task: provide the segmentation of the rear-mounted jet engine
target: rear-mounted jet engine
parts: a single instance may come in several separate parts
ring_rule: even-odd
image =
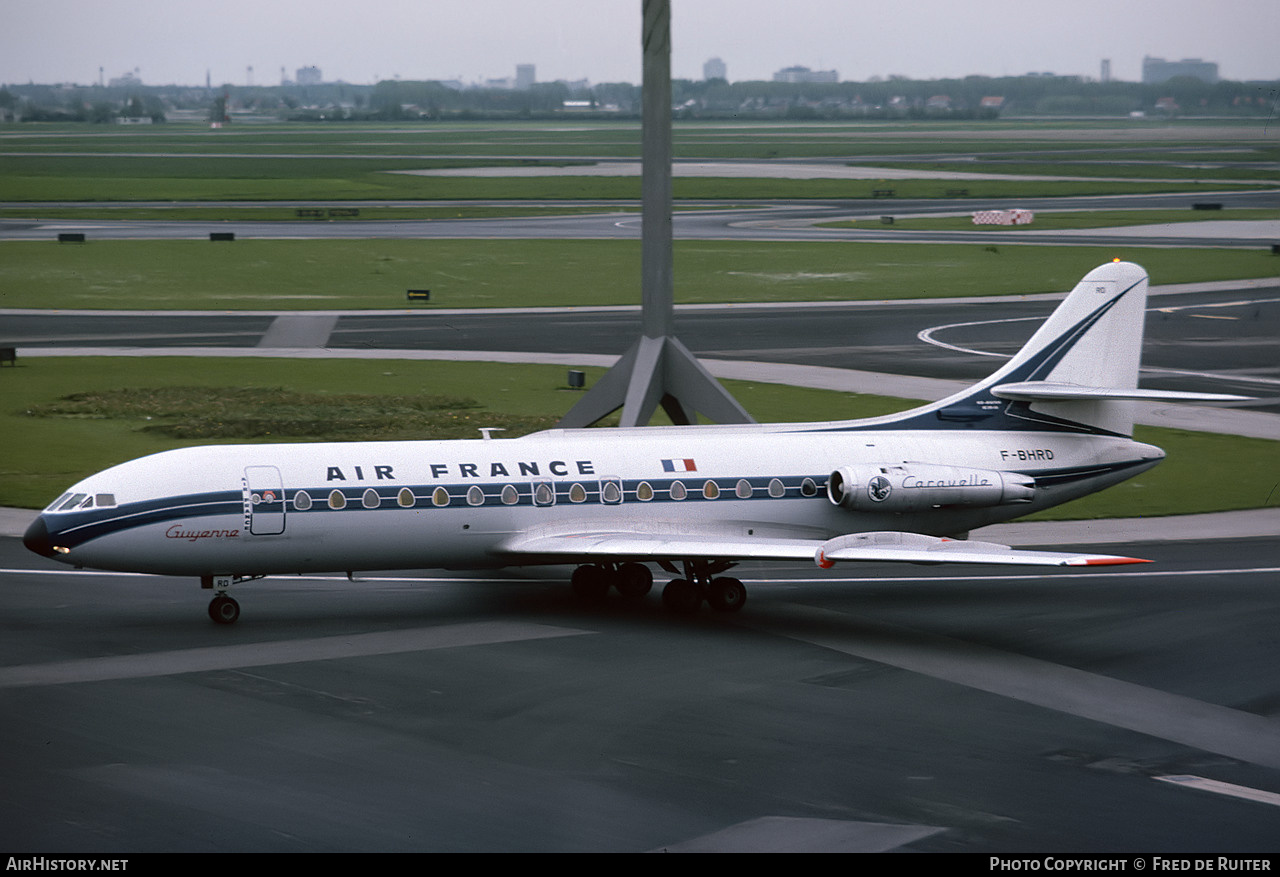
[[[831,473],[827,486],[828,497],[833,504],[854,511],[908,512],[937,507],[987,507],[1032,501],[1035,490],[1034,478],[1019,473],[932,464],[907,463],[895,465],[866,465],[843,467]]]

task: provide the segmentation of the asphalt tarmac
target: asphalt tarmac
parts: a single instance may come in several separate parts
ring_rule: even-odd
[[[1280,564],[1275,539],[1155,543],[1133,547],[1157,563],[1127,572],[940,571],[870,566],[847,570],[745,568],[749,605],[737,616],[671,617],[654,597],[636,609],[612,602],[587,610],[574,602],[557,571],[475,576],[412,572],[348,583],[342,577],[273,579],[241,589],[244,617],[230,629],[209,624],[194,581],[67,571],[0,538],[6,600],[0,619],[1,847],[12,851],[120,853],[156,851],[559,851],[1274,852],[1280,789],[1280,695],[1274,670],[1280,649],[1274,587]]]

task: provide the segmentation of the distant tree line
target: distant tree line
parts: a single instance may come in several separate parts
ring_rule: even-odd
[[[1132,113],[1202,115],[1270,115],[1280,100],[1280,81],[1267,83],[1224,81],[1210,84],[1187,76],[1159,84],[1085,81],[1078,77],[1034,76],[996,78],[973,76],[960,79],[919,80],[897,77],[860,82],[818,83],[706,80],[674,80],[672,87],[674,112],[683,118],[740,118],[827,119],[864,118],[995,118],[999,116],[1124,116]],[[105,123],[121,119],[148,118],[158,123],[175,114],[218,121],[249,114],[289,120],[414,120],[551,118],[571,113],[585,117],[638,118],[641,104],[640,86],[629,83],[539,83],[528,89],[466,87],[434,81],[387,80],[371,86],[330,83],[311,85],[190,87],[186,86],[78,86],[10,85],[0,89],[0,118],[9,121],[72,121]]]

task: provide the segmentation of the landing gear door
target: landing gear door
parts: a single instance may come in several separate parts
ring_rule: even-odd
[[[283,533],[285,528],[285,500],[281,474],[275,466],[250,466],[245,468],[244,495],[245,515],[249,525],[249,532],[254,535],[274,535]]]

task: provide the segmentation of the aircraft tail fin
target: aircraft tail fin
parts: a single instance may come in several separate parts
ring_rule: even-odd
[[[1132,435],[1133,405],[1121,393],[1137,389],[1149,282],[1147,271],[1133,263],[1112,261],[1090,271],[1010,362],[985,382],[996,398],[1010,398],[999,391],[1002,384],[1021,384],[1024,394],[1054,385],[1096,391],[1067,398],[1042,395],[1017,400],[1036,413],[1115,434]]]
[[[1138,381],[1149,279],[1145,270],[1136,264],[1118,261],[1104,264],[1086,275],[1025,345],[1010,361],[988,378],[969,389],[927,407],[941,421],[984,421],[981,426],[991,429],[993,417],[1003,417],[1009,429],[1050,429],[1131,436],[1134,419],[1133,400],[1226,401],[1243,397],[1138,389]]]

